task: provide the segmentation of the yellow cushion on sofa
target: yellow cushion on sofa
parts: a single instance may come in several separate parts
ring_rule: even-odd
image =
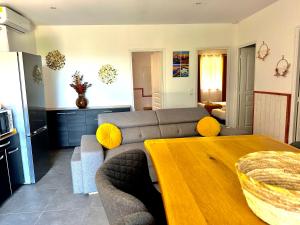
[[[102,123],[98,128],[96,132],[96,137],[99,143],[108,149],[111,149],[117,147],[121,144],[122,138],[121,132],[119,128],[113,124],[109,123]]]
[[[199,121],[197,125],[197,130],[199,134],[205,137],[209,137],[218,136],[221,130],[221,126],[219,122],[215,119],[213,117],[207,116],[199,120]]]

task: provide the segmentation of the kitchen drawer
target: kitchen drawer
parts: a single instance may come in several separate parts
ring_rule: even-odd
[[[0,141],[0,150],[3,150],[9,147],[11,143],[11,142],[10,138],[6,138]]]
[[[68,124],[72,123],[74,124],[85,123],[85,111],[68,111],[67,113],[66,111],[67,118],[67,122]]]
[[[47,111],[47,118],[50,137],[51,142],[51,146],[56,148],[59,147],[69,147],[76,146],[80,145],[81,137],[82,135],[91,134],[95,134],[98,127],[98,114],[130,111],[130,107],[123,107],[119,108],[107,108],[89,109],[67,110]]]
[[[86,123],[87,125],[91,125],[98,124],[98,114],[102,113],[102,111],[100,110],[90,110],[86,112]]]
[[[85,132],[86,126],[86,124],[84,123],[69,123],[67,126],[67,128],[68,132],[77,131],[81,131]]]
[[[88,124],[86,127],[86,134],[89,135],[95,135],[96,133],[96,131],[98,127],[98,125],[96,124],[90,125],[92,124]]]
[[[52,111],[48,113],[48,120],[51,121],[55,121],[56,124],[66,124],[67,122],[67,114],[63,111],[53,111],[52,113]],[[51,123],[48,124],[51,126]]]
[[[22,160],[21,149],[19,145],[18,146],[6,150],[7,160],[9,171],[10,180],[11,188],[12,192],[16,191],[23,183],[24,185],[24,176],[23,171]]]
[[[56,126],[55,127],[51,127],[51,131],[58,132],[63,132],[68,130],[68,123],[64,123],[66,124],[56,124]]]
[[[19,144],[19,139],[18,134],[15,134],[0,141],[0,150],[5,149],[11,149],[17,147]]]
[[[55,121],[56,124],[60,124],[64,125],[70,123],[85,123],[85,111],[71,110],[66,110],[64,111],[54,111],[48,112],[48,120],[51,121]],[[51,127],[51,124],[50,125]]]
[[[2,146],[0,153],[0,204],[7,198],[23,184],[24,184],[24,178],[22,160],[21,150],[19,142],[19,134],[15,134],[11,136],[4,139],[0,141]]]
[[[78,124],[80,125],[74,124],[70,124],[68,127],[68,138],[69,146],[76,146],[80,145],[81,137],[82,135],[86,134],[86,125],[84,124]]]
[[[0,206],[11,194],[10,183],[9,178],[8,167],[6,159],[6,155],[5,150],[0,150]]]
[[[50,139],[51,143],[50,144],[51,146],[60,147],[68,147],[69,145],[68,137],[69,139],[69,137],[67,129],[66,131],[61,131],[54,134],[50,133]]]
[[[11,150],[16,148],[19,147],[19,135],[17,134],[14,135],[6,139],[11,143],[6,147],[7,150]]]

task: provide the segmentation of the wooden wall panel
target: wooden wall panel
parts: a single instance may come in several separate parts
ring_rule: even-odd
[[[260,134],[264,135],[269,136],[277,140],[288,143],[289,129],[290,116],[291,98],[291,94],[276,93],[270,92],[254,91],[254,113],[253,134]]]

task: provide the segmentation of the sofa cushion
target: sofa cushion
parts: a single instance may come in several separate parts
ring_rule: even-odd
[[[153,167],[151,159],[147,150],[145,149],[144,144],[143,142],[139,142],[140,143],[123,144],[120,146],[111,150],[105,151],[105,161],[121,153],[132,150],[137,149],[143,150],[146,153],[150,176],[153,182],[157,182],[158,181],[157,178],[155,171]]]
[[[105,147],[105,148],[110,149],[117,147],[121,144],[122,140],[122,136],[121,131],[118,127],[113,124],[109,123],[102,123],[98,128],[96,132],[96,137],[99,143]]]
[[[116,125],[117,127],[122,128],[138,127],[147,126],[151,126],[158,125],[158,121],[156,115],[154,111],[137,111],[135,112],[127,112],[113,113],[99,114],[98,117],[98,125],[102,124],[103,123],[111,123]]]
[[[132,143],[143,142],[148,139],[156,139],[161,137],[160,130],[158,126],[143,126],[145,127],[126,128],[121,129],[122,135],[122,144],[127,144]]]
[[[202,118],[197,124],[197,130],[199,134],[205,137],[211,137],[218,136],[221,130],[221,126],[219,122],[214,118],[210,116],[209,116]]]
[[[187,108],[167,109],[161,109],[156,111],[156,114],[160,125],[170,124],[183,123],[197,122],[202,118],[209,115],[208,113],[204,108],[200,107],[198,108]]]
[[[189,123],[183,123],[173,124],[159,125],[159,126],[161,133],[161,137],[164,138],[173,138],[186,137],[199,136],[199,135],[196,130],[196,126],[197,124],[196,122],[193,122]]]

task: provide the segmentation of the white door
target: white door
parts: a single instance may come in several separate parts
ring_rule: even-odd
[[[239,99],[238,102],[239,106],[238,115],[238,127],[242,129],[252,130],[253,126],[253,120],[254,98],[254,85],[255,65],[255,46],[251,47],[240,48],[240,57],[239,80],[239,91],[238,95]]]
[[[161,109],[162,107],[162,95],[161,80],[163,75],[162,64],[162,53],[160,52],[153,52],[151,55],[151,74],[152,94],[152,109],[154,110]]]
[[[298,91],[297,96],[297,100],[295,112],[295,132],[294,136],[293,141],[300,141],[300,79],[299,81],[300,77],[300,33],[299,35],[299,39],[298,60],[298,69],[297,73],[298,79],[297,78],[298,82],[297,87]]]

